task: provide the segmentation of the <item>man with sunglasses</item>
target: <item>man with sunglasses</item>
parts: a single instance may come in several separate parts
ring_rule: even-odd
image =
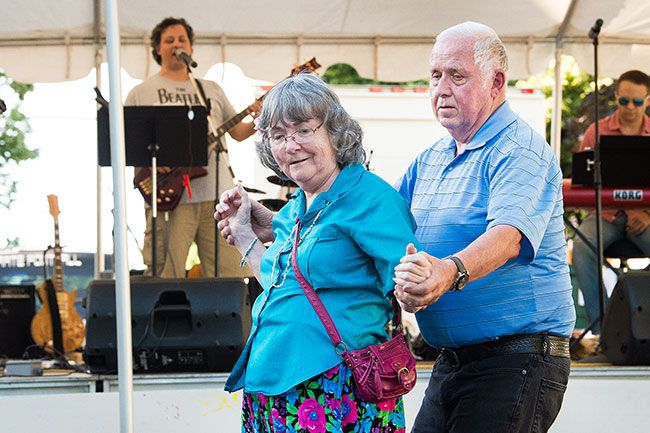
[[[650,117],[645,114],[650,101],[650,77],[639,70],[631,70],[621,74],[616,83],[615,96],[617,104],[615,112],[599,121],[599,135],[650,135]],[[627,209],[623,210],[602,212],[603,247],[606,248],[618,239],[627,239],[639,247],[646,255],[650,257],[650,214],[645,210]],[[584,297],[587,316],[589,323],[595,322],[591,333],[600,334],[599,304],[598,276],[596,272],[597,258],[591,248],[580,239],[575,238],[573,252],[573,262],[579,285]],[[592,212],[579,227],[581,231],[594,245],[596,240],[596,223],[595,216]],[[593,149],[595,144],[595,124],[591,124],[585,132],[579,151]]]
[[[632,70],[622,73],[616,83],[615,96],[617,104],[617,109],[613,114],[604,118],[599,121],[599,135],[650,135],[650,117],[645,114],[646,110],[650,101],[650,77],[641,71]],[[580,151],[594,148],[595,140],[595,129],[593,123],[585,131],[580,147]]]

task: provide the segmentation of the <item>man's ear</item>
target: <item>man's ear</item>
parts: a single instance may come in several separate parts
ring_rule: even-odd
[[[506,82],[505,73],[501,70],[497,70],[495,73],[493,80],[492,87],[492,92],[495,97],[501,92],[502,92],[507,83]]]

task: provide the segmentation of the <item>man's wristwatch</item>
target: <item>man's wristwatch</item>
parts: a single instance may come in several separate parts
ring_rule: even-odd
[[[457,257],[452,255],[444,258],[449,259],[453,261],[457,267],[458,273],[455,280],[452,284],[450,291],[457,291],[462,290],[469,280],[469,275],[464,265],[461,260]]]

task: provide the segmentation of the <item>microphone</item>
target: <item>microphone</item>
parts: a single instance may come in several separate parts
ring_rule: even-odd
[[[599,18],[591,28],[588,33],[588,37],[593,40],[597,38],[601,30],[601,28],[603,24],[603,20]]]
[[[0,99],[0,114],[3,114],[6,110],[7,108],[5,103],[4,100]]]
[[[94,90],[96,94],[96,99],[95,97],[96,102],[102,106],[103,107],[108,108],[109,106],[109,102],[105,99],[101,93],[100,89],[98,87],[94,87]]]
[[[197,63],[191,58],[189,54],[186,53],[183,49],[179,48],[177,49],[176,49],[174,54],[185,63],[188,67],[190,66],[194,68],[197,67]]]

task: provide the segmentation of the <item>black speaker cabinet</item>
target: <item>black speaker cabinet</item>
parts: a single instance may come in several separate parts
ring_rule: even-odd
[[[604,353],[610,362],[619,365],[650,365],[650,271],[632,271],[622,275],[616,285],[608,304],[604,320],[601,338],[601,345]]]
[[[0,357],[4,357],[21,359],[26,348],[34,343],[32,339],[30,330],[31,322],[35,312],[35,285],[0,285]]]
[[[131,279],[131,289],[133,368],[135,373],[162,372],[226,372],[231,370],[245,345],[251,326],[250,306],[248,296],[248,288],[243,279],[228,278],[178,279],[144,278]],[[117,346],[115,288],[115,280],[94,280],[88,287],[86,302],[87,314],[85,360],[92,373],[117,373]]]

